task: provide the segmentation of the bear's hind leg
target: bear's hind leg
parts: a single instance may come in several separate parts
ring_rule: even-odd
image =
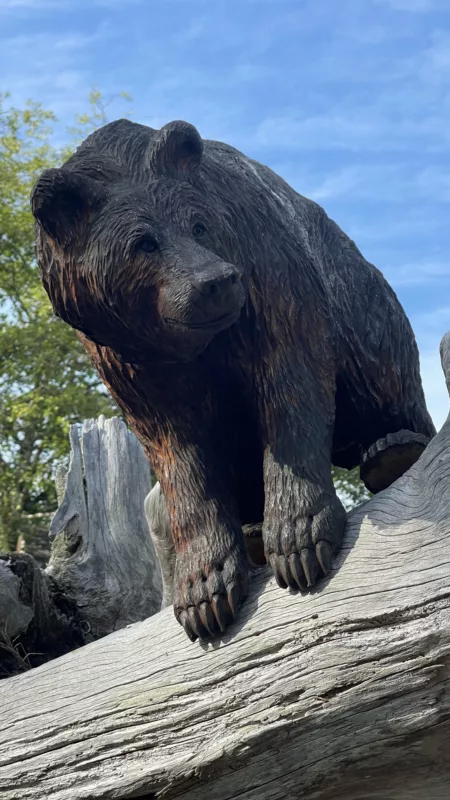
[[[415,433],[411,430],[403,429],[393,433],[389,433],[384,437],[379,439],[361,454],[360,476],[367,489],[374,494],[386,489],[407,471],[420,457],[430,441],[430,437],[420,433]]]
[[[419,458],[436,432],[426,406],[417,364],[413,363],[407,377],[403,371],[396,371],[398,381],[387,381],[386,376],[392,375],[395,371],[387,369],[388,355],[378,359],[381,368],[379,377],[369,376],[368,380],[355,371],[344,377],[340,375],[337,382],[336,405],[336,420],[333,447],[333,464],[351,468],[360,464],[360,476],[369,491],[374,494],[387,488],[407,471]],[[414,361],[414,352],[409,354],[409,360]]]

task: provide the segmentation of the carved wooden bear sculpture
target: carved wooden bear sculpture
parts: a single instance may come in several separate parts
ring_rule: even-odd
[[[305,590],[327,571],[344,532],[345,514],[332,483],[330,463],[350,468],[362,461],[362,476],[370,490],[379,491],[403,473],[416,459],[435,432],[425,404],[414,335],[400,304],[379,271],[366,261],[356,247],[319,206],[294,192],[278,175],[225,144],[202,140],[194,126],[174,121],[158,131],[121,119],[92,134],[62,168],[44,172],[32,194],[32,209],[37,222],[37,251],[44,284],[56,314],[77,330],[93,362],[145,448],[161,484],[168,507],[176,554],[174,600],[175,615],[191,639],[217,634],[235,616],[247,590],[248,561],[240,525],[264,520],[263,536],[266,555],[280,586]]]

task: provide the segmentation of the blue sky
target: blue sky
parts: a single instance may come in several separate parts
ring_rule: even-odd
[[[450,195],[450,0],[177,0],[0,0],[0,70],[3,90],[10,90],[15,106],[31,98],[53,109],[61,120],[70,124],[75,113],[85,110],[87,94],[94,83],[111,102],[107,113],[111,120],[132,109],[134,120],[157,127],[175,118],[194,122],[204,137],[225,140],[279,172],[295,189],[321,203],[333,219],[353,238],[366,257],[382,270],[397,292],[414,326],[421,354],[422,372],[430,411],[439,427],[447,415],[448,401],[438,355],[439,338],[450,328],[450,241],[448,222]],[[129,110],[114,97],[123,90],[134,97]]]

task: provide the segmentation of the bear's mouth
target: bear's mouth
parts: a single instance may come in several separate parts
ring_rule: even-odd
[[[198,322],[184,322],[171,318],[165,317],[164,321],[168,326],[175,330],[179,330],[206,331],[210,332],[227,327],[234,323],[240,317],[240,308],[239,312],[227,313],[206,321]]]

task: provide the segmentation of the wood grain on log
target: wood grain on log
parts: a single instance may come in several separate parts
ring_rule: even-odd
[[[85,637],[73,597],[62,597],[55,584],[45,573],[29,553],[15,553],[0,555],[0,678],[4,678],[16,673],[42,664],[48,660],[64,654],[85,643]]]
[[[0,782],[2,800],[71,800],[177,798],[184,800],[275,800],[301,798],[328,800],[445,800],[450,796],[450,418],[409,473],[350,515],[345,541],[330,576],[309,594],[296,595],[281,591],[265,568],[254,575],[250,594],[239,619],[222,640],[203,645],[190,643],[168,609],[26,674],[0,684]],[[446,345],[442,364],[450,364]]]
[[[3,630],[7,637],[12,639],[24,632],[27,628],[33,617],[33,610],[27,605],[23,601],[20,596],[20,580],[9,567],[9,560],[6,556],[0,560],[0,630]]]
[[[161,608],[162,592],[161,572],[144,513],[144,501],[151,485],[150,469],[141,445],[120,419],[101,418],[70,427],[71,454],[68,472],[57,470],[56,481],[59,507],[52,521],[50,531],[53,542],[49,564],[43,571],[29,554],[17,553],[0,559],[0,677],[12,671],[41,663],[138,620],[145,619]]]
[[[146,618],[161,608],[162,592],[161,573],[144,513],[144,501],[151,485],[150,468],[142,448],[135,437],[119,418],[84,421],[80,432],[77,425],[71,427],[71,457],[64,494],[60,487],[61,503],[51,525],[50,533],[61,545],[54,547],[46,572],[53,577],[63,593],[76,597],[82,618],[90,626],[94,639],[132,622]]]

